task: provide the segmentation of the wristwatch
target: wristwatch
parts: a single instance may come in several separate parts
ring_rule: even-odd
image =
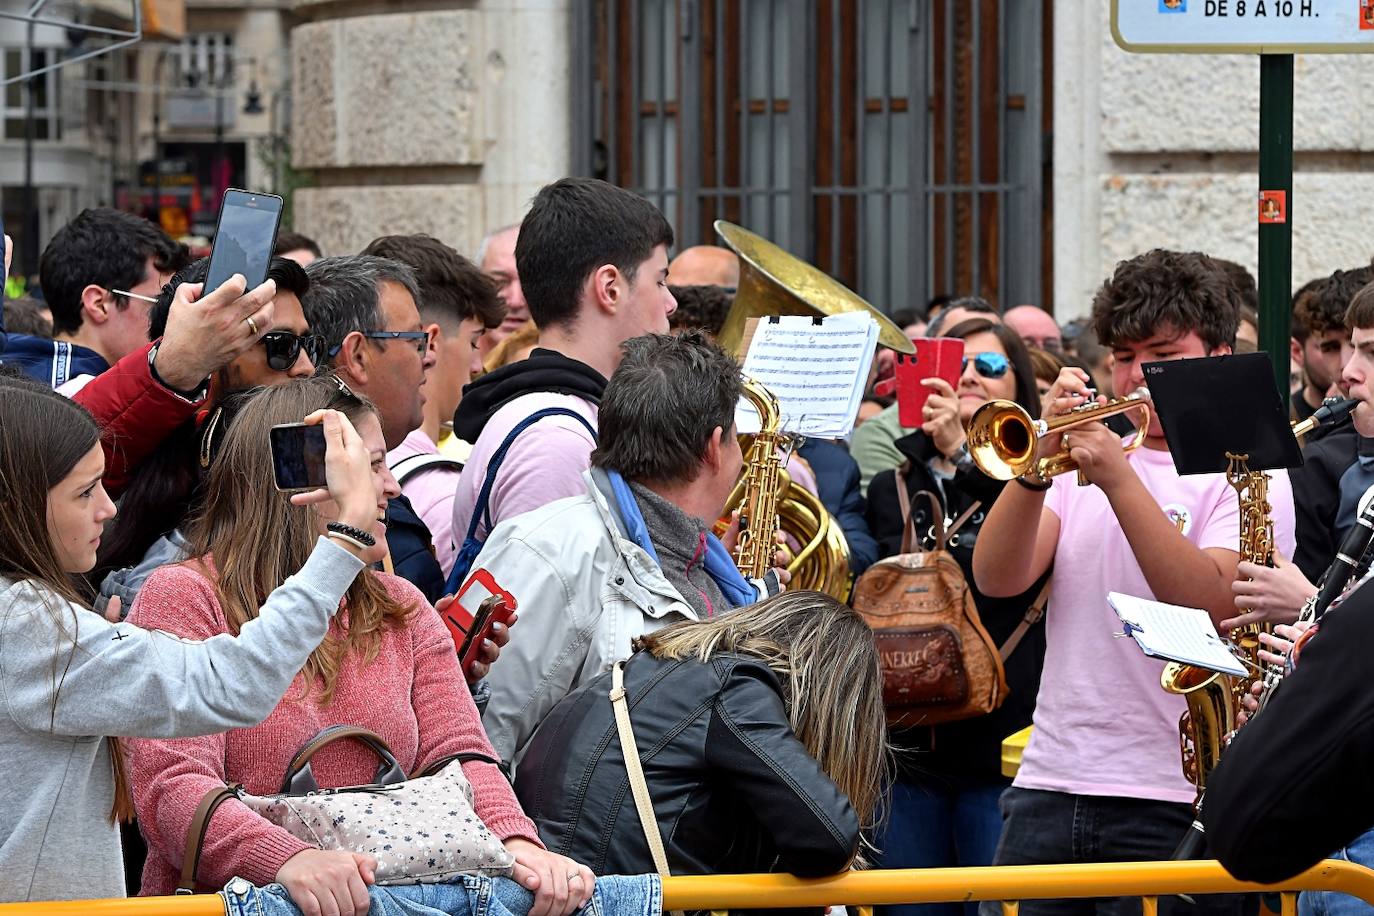
[[[177,390],[164,381],[157,371],[155,364],[155,360],[161,341],[157,341],[148,352],[148,364],[151,376],[161,386],[178,397],[191,403],[199,403],[207,398],[209,386],[209,378],[204,379],[196,388],[190,391]]]

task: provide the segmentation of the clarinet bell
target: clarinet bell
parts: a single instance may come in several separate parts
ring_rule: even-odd
[[[1194,820],[1171,856],[1169,861],[1186,861],[1206,859],[1206,838],[1204,829],[1200,822]]]
[[[1180,842],[1170,857],[1169,861],[1188,861],[1204,859],[1206,855],[1206,838],[1203,825],[1196,818],[1190,825]],[[1187,894],[1178,894],[1178,898],[1190,904],[1195,904],[1195,900]]]

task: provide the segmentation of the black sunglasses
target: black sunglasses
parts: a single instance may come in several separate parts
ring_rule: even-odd
[[[325,342],[322,336],[310,333],[299,335],[286,331],[271,331],[261,336],[261,343],[265,346],[268,366],[275,371],[288,371],[296,362],[303,348],[314,366],[319,367],[324,356]]]

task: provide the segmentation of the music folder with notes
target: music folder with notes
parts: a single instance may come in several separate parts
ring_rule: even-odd
[[[1106,598],[1123,625],[1123,636],[1131,636],[1146,655],[1237,676],[1247,675],[1247,669],[1235,656],[1227,643],[1218,636],[1209,614],[1205,610],[1174,605],[1111,591]]]

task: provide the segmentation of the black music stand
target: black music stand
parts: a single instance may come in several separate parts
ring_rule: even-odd
[[[1153,405],[1160,418],[1175,466],[1180,475],[1227,472],[1239,460],[1249,472],[1302,466],[1303,456],[1274,380],[1271,360],[1265,352],[1147,363],[1143,368]]]

